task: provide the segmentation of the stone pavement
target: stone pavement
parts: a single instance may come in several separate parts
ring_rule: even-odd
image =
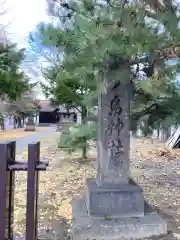
[[[38,132],[35,132],[34,134],[27,136],[17,139],[16,140],[16,153],[18,153],[18,154],[24,151],[24,149],[28,148],[28,144],[35,141],[39,141],[44,137],[49,134],[51,134],[56,131],[56,127],[55,126],[51,126],[46,130]]]

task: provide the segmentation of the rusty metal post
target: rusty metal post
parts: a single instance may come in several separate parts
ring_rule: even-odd
[[[37,143],[32,143],[28,145],[28,165],[27,169],[28,173],[27,180],[27,205],[26,224],[26,240],[37,240],[38,236],[37,235],[38,224],[37,213],[38,191],[38,170],[37,172],[36,167],[40,162],[40,142],[35,142]]]
[[[15,160],[16,141],[13,141],[11,142],[0,143],[0,195],[0,239],[6,240],[7,239],[13,239],[13,227],[14,207],[14,196],[15,176],[15,172],[9,171],[8,170],[8,161],[14,162]]]

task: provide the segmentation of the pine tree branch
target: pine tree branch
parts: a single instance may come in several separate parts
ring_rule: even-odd
[[[145,10],[145,16],[146,16],[153,19],[158,20],[158,16],[156,12],[152,12],[152,11]]]
[[[132,65],[138,64],[141,63],[145,63],[151,61],[151,62],[157,60],[162,59],[167,60],[175,58],[179,58],[180,56],[180,44],[174,44],[174,46],[171,42],[170,44],[158,49],[156,49],[152,57],[151,58],[148,56],[143,57],[134,59],[129,61],[129,64]]]
[[[124,8],[125,4],[129,3],[128,2],[128,0],[120,1],[120,2],[119,6],[116,6],[111,3],[111,0],[105,0],[108,5],[112,8],[119,8],[117,9],[122,8]]]
[[[61,18],[68,19],[70,19],[73,15],[72,13],[75,13],[88,19],[96,22],[96,24],[104,24],[104,26],[114,26],[116,25],[120,27],[121,25],[120,21],[117,22],[111,21],[104,20],[100,19],[100,17],[95,18],[80,11],[70,6],[68,3],[64,2],[64,3],[58,0],[53,0],[57,3],[62,7],[68,11],[71,11],[71,13],[68,13],[66,16],[61,16]],[[115,8],[121,8],[123,12],[123,9],[125,5],[128,2],[125,0],[123,0],[121,4],[122,5],[118,7],[118,6]],[[95,8],[96,6],[98,7],[103,7],[101,8],[105,7],[101,4],[95,4]]]
[[[180,57],[180,44],[174,46],[171,42],[171,44],[156,50],[153,54],[153,60],[148,57],[141,58],[128,61],[126,60],[123,61],[123,64],[127,64],[131,65],[141,63],[148,62],[154,60],[163,58],[166,59],[170,59]],[[70,6],[68,3],[64,2],[64,3],[58,0],[54,0],[60,4],[60,6],[66,9],[79,14],[93,21],[95,21],[99,24],[103,24],[106,26],[110,26],[117,25],[120,27],[121,25],[120,20],[118,23],[113,21],[111,22],[104,21],[98,18],[94,18],[88,15],[86,15],[80,11]],[[172,1],[170,0],[164,0],[164,4],[157,0],[149,0],[146,2],[158,12],[160,7],[162,8],[163,6],[173,11],[174,11],[172,7]],[[145,15],[151,18],[158,20],[158,17],[156,12],[149,11],[145,11]],[[122,1],[121,6],[114,6],[111,2],[110,0],[106,0],[107,4],[111,7],[122,8],[122,10],[127,2],[127,0]],[[120,61],[116,61],[117,64],[122,64],[122,59],[118,60]]]
[[[151,113],[153,110],[157,109],[158,105],[157,103],[152,103],[148,106],[147,106],[142,110],[141,111],[137,111],[133,113],[132,114],[131,116],[132,120],[137,120],[146,115]]]
[[[71,108],[75,108],[79,113],[83,113],[81,112],[83,111],[74,104],[70,105],[73,107]]]

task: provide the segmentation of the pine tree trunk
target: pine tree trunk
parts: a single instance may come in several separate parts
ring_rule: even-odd
[[[23,120],[22,118],[23,122],[23,128],[25,124],[25,118],[23,114]]]
[[[85,142],[85,145],[82,149],[82,157],[83,161],[85,159],[87,159],[87,144]]]
[[[5,128],[4,117],[2,117],[1,126],[1,130],[3,130],[4,132]]]
[[[144,134],[143,132],[144,137],[148,137],[148,121],[146,120],[143,121],[144,127]]]
[[[22,118],[18,117],[18,128],[22,128],[22,124],[21,119]]]
[[[157,131],[157,137],[159,140],[160,134],[160,126],[158,126]]]
[[[85,137],[84,139],[84,145],[82,149],[82,157],[83,159],[87,159],[87,141]],[[87,111],[86,107],[82,106],[82,124],[86,124],[87,118]]]
[[[14,129],[16,129],[16,122],[17,124],[16,120],[16,116],[14,116]]]

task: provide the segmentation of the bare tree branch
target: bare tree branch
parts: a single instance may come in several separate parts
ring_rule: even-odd
[[[0,5],[0,16],[1,18],[6,14],[7,10],[6,6],[5,8],[6,0],[5,0],[1,2]],[[11,20],[10,22],[4,25],[5,24],[0,23],[0,33],[2,36],[2,32],[3,34],[5,30],[12,22]]]

